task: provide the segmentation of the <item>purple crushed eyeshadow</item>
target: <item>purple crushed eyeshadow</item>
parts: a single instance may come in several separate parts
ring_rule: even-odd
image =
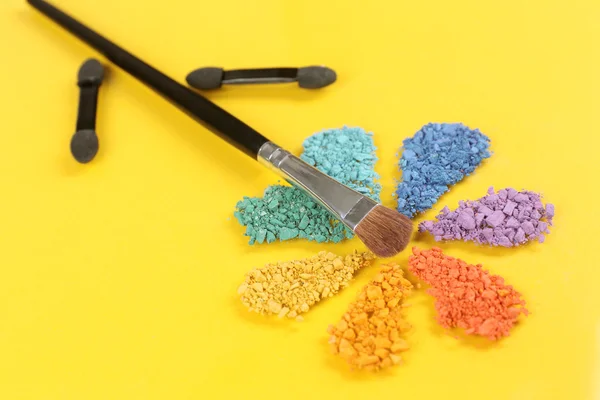
[[[496,193],[491,186],[486,196],[473,201],[468,200],[460,202],[457,210],[451,210],[446,206],[436,217],[436,221],[425,221],[419,224],[419,232],[427,232],[435,237],[435,241],[456,240],[472,241],[480,244],[507,247],[519,246],[533,240],[543,243],[552,223],[555,211],[553,204],[542,205],[541,194],[529,191],[518,191],[512,188],[505,188]]]

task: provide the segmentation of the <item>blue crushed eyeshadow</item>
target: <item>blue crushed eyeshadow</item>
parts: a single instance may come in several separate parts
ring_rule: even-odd
[[[398,166],[402,171],[402,179],[398,184],[397,189],[394,194],[397,199],[397,210],[410,218],[433,207],[438,200],[449,188],[469,175],[481,164],[483,160],[492,156],[489,151],[490,139],[477,129],[472,130],[460,123],[431,123],[422,127],[414,136],[403,141],[403,152]]]

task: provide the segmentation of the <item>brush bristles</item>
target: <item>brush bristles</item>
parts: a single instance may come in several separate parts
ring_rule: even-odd
[[[409,242],[413,231],[413,223],[408,217],[393,210],[380,205],[375,206],[356,227],[354,231],[361,240],[376,256],[384,258],[393,256],[405,249]]]

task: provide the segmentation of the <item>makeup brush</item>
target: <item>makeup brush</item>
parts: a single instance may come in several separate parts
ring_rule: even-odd
[[[408,245],[413,229],[412,220],[394,210],[382,206],[370,198],[351,189],[316,169],[269,140],[249,126],[199,94],[175,81],[43,0],[27,0],[31,5],[77,37],[104,55],[115,64],[161,95],[205,127],[238,149],[282,176],[293,185],[298,187],[325,207],[338,219],[355,233],[374,254],[380,257],[391,257],[403,250]]]
[[[76,131],[72,137],[70,146],[73,157],[80,163],[89,163],[96,155],[99,148],[99,143],[95,128],[96,126],[96,120],[98,92],[103,80],[104,74],[104,69],[102,65],[98,60],[92,59],[88,59],[81,66],[78,73],[78,85],[80,89],[80,93]]]
[[[337,77],[335,71],[329,68],[322,66],[309,66],[300,68],[273,68],[251,69],[223,70],[223,68],[215,67],[206,67],[197,69],[188,74],[186,80],[189,85],[197,89],[205,90],[218,89],[224,84],[229,85],[254,84],[282,83],[297,82],[299,87],[309,89],[316,89],[325,87],[335,82]]]

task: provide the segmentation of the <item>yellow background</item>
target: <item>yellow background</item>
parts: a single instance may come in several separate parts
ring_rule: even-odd
[[[231,68],[324,64],[337,70],[338,82],[322,91],[304,91],[293,85],[228,88],[207,96],[280,144],[299,154],[303,139],[320,130],[344,125],[359,126],[375,133],[384,203],[392,207],[400,143],[428,122],[462,122],[490,136],[494,156],[416,221],[431,218],[445,205],[455,207],[460,199],[481,197],[489,186],[534,190],[556,205],[555,225],[545,243],[507,250],[483,248],[463,242],[442,245],[448,254],[485,267],[502,276],[523,293],[532,314],[515,329],[511,337],[494,344],[483,341],[458,342],[435,324],[432,299],[418,291],[406,316],[414,327],[404,365],[376,375],[352,372],[328,350],[326,328],[337,321],[361,287],[376,273],[379,263],[361,272],[349,289],[309,311],[303,324],[250,315],[237,300],[236,290],[246,272],[265,263],[305,257],[323,249],[343,253],[365,248],[355,240],[336,246],[297,241],[250,247],[233,215],[235,204],[245,195],[258,196],[278,178],[204,129],[112,64],[100,96],[97,128],[102,149],[92,164],[78,165],[68,151],[78,109],[77,71],[84,59],[99,55],[20,0],[0,1],[0,106],[2,194],[0,198],[0,399],[7,399],[405,399],[600,399],[600,268],[598,261],[598,155],[600,116],[600,2],[593,0],[320,1],[55,0],[55,4],[183,83],[189,71],[208,64]],[[429,238],[416,238],[412,243],[426,248],[435,244]],[[409,250],[392,259],[406,266]]]

